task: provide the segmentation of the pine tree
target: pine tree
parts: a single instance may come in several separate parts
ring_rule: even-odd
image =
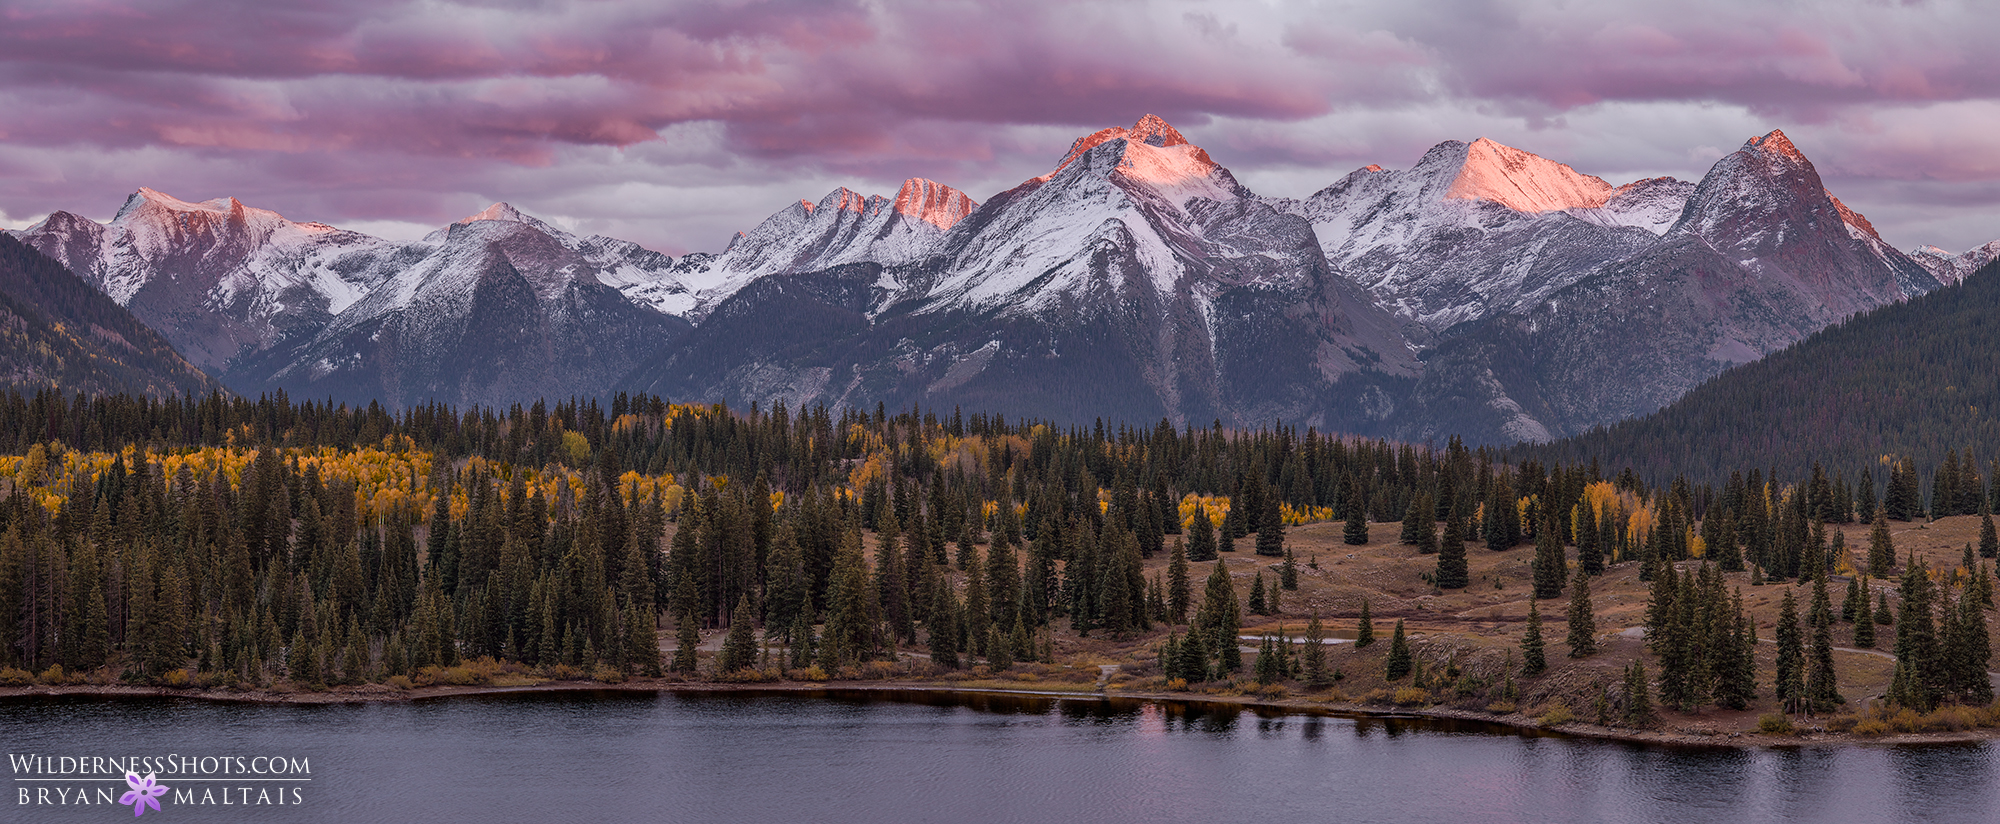
[[[1625,726],[1633,728],[1642,728],[1651,725],[1655,719],[1650,692],[1650,686],[1642,661],[1636,661],[1626,667],[1624,682],[1624,707],[1622,719]]]
[[[1538,675],[1546,669],[1545,643],[1543,638],[1542,623],[1539,613],[1538,599],[1531,598],[1527,627],[1521,644],[1523,652],[1524,674],[1528,676]]]
[[[1280,588],[1289,591],[1297,591],[1299,587],[1297,565],[1292,551],[1288,548],[1284,556],[1285,560],[1280,566]]]
[[[1958,606],[1961,629],[1960,643],[1955,657],[1960,676],[1957,691],[1961,701],[1974,706],[1988,706],[1994,701],[1994,691],[1988,672],[1991,655],[1990,639],[1981,606],[1969,596],[1961,596]]]
[[[933,663],[951,669],[957,669],[959,665],[961,622],[961,607],[950,585],[944,581],[932,590],[932,600],[925,624],[928,637],[929,651]]]
[[[1301,655],[1301,663],[1302,677],[1308,685],[1314,688],[1322,688],[1331,682],[1326,664],[1325,640],[1326,636],[1324,627],[1316,612],[1309,622],[1304,635],[1305,646]]]
[[[1854,617],[1853,646],[1863,649],[1873,649],[1876,644],[1875,628],[1876,624],[1870,599],[1867,595],[1868,590],[1864,582],[1859,593]]]
[[[1887,516],[1883,510],[1877,510],[1870,534],[1869,565],[1868,573],[1875,577],[1885,578],[1889,576],[1895,563],[1895,548],[1887,527]]]
[[[1216,560],[1217,554],[1216,537],[1212,521],[1204,504],[1197,504],[1191,524],[1187,553],[1189,562],[1204,562]]]
[[[1405,635],[1403,620],[1399,619],[1395,625],[1392,635],[1390,648],[1386,663],[1386,680],[1397,681],[1410,673],[1413,663],[1413,657]]]
[[[1224,671],[1234,671],[1240,668],[1240,655],[1237,651],[1236,635],[1241,626],[1241,612],[1229,575],[1223,562],[1218,561],[1207,580],[1203,602],[1195,620],[1195,629],[1205,635],[1204,642],[1210,645],[1222,655]]]
[[[736,607],[732,610],[730,626],[723,645],[716,659],[717,674],[725,674],[755,667],[758,648],[754,625],[754,616],[747,592],[739,597]]]
[[[1369,601],[1364,597],[1357,624],[1357,635],[1354,645],[1357,650],[1371,645],[1374,641],[1374,635]]]
[[[1896,705],[1926,712],[1936,705],[1941,689],[1934,665],[1937,655],[1931,584],[1927,570],[1922,562],[1913,557],[1906,567],[1900,588],[1901,609],[1897,618],[1896,665],[1886,700]]]
[[[1576,572],[1567,617],[1568,627],[1567,642],[1569,649],[1568,655],[1572,658],[1584,658],[1596,652],[1594,615],[1589,588],[1589,574],[1579,566]]]
[[[1804,703],[1808,712],[1815,714],[1831,712],[1842,700],[1836,689],[1831,637],[1832,614],[1823,574],[1815,579],[1813,600],[1807,616],[1813,632],[1808,658],[1804,689]]]
[[[1733,593],[1728,613],[1721,615],[1713,654],[1715,659],[1714,668],[1716,679],[1713,695],[1716,704],[1725,708],[1739,710],[1746,708],[1756,695],[1754,626],[1744,612],[1740,589]]]
[[[1996,529],[1989,505],[1982,509],[1978,551],[1981,558],[1993,558],[2000,554],[2000,534],[1996,534]],[[1996,484],[2000,484],[2000,478],[1996,478]]]
[[[1255,554],[1267,557],[1282,557],[1285,553],[1285,530],[1278,496],[1273,489],[1262,496],[1261,511],[1258,521],[1258,536],[1255,546]]]
[[[1253,577],[1253,583],[1246,602],[1246,609],[1251,613],[1257,615],[1268,615],[1270,611],[1266,603],[1265,590],[1262,574],[1260,570]]]
[[[1351,545],[1366,545],[1369,541],[1369,529],[1365,507],[1356,501],[1350,500],[1348,507],[1348,514],[1343,535],[1344,543]],[[1354,485],[1350,484],[1350,490]]]
[[[1561,595],[1568,572],[1560,539],[1552,528],[1538,530],[1534,562],[1533,583],[1535,597],[1539,599],[1553,599]]]
[[[1174,543],[1168,567],[1166,589],[1167,621],[1176,625],[1186,623],[1191,598],[1188,559],[1183,543],[1178,537]]]
[[[1441,589],[1462,589],[1469,585],[1469,572],[1464,541],[1450,539],[1454,530],[1447,528],[1447,539],[1440,548],[1437,557],[1435,579],[1436,586]]]
[[[1804,651],[1796,604],[1789,586],[1785,591],[1776,628],[1777,656],[1774,693],[1784,711],[1790,713],[1802,712],[1805,708]]]

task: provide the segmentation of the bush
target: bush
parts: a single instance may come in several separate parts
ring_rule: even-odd
[[[1518,708],[1515,702],[1503,699],[1490,704],[1485,708],[1487,712],[1502,715],[1514,713]]]
[[[388,685],[400,690],[407,690],[411,689],[415,686],[410,678],[405,675],[395,675],[388,678],[386,682]]]
[[[1923,717],[1913,710],[1908,708],[1904,708],[1899,710],[1885,719],[1891,728],[1898,732],[1915,732],[1922,728],[1923,722]]]
[[[1164,688],[1171,691],[1186,691],[1188,687],[1188,681],[1184,678],[1172,678],[1167,681]]]
[[[1843,733],[1852,731],[1862,720],[1856,715],[1844,713],[1827,718],[1824,723],[1825,727],[1832,732]]]
[[[1575,721],[1574,713],[1564,702],[1556,701],[1544,706],[1538,720],[1541,725],[1547,727],[1556,727]]]
[[[1760,733],[1775,735],[1790,735],[1796,730],[1789,716],[1781,712],[1764,713],[1758,720],[1758,729]]]
[[[10,667],[0,668],[0,686],[25,686],[31,684],[34,680],[34,675],[26,670]]]
[[[606,665],[600,665],[592,671],[592,679],[601,683],[613,684],[622,683],[626,680],[625,672],[617,668]]]
[[[38,676],[37,680],[43,685],[61,685],[67,683],[68,677],[60,663],[49,667]]]
[[[1396,689],[1392,695],[1393,703],[1404,706],[1420,705],[1430,703],[1430,695],[1428,690],[1412,686]]]
[[[186,669],[172,669],[163,674],[160,680],[161,685],[170,688],[184,688],[190,685],[191,677]]]
[[[791,670],[787,676],[793,680],[815,682],[826,682],[831,676],[817,664],[806,668]]]
[[[1881,720],[1872,718],[1858,721],[1852,728],[1852,733],[1858,736],[1869,737],[1879,737],[1892,731],[1889,725]]]
[[[1258,695],[1265,698],[1283,698],[1289,696],[1289,690],[1285,685],[1273,683],[1262,687],[1257,690]]]

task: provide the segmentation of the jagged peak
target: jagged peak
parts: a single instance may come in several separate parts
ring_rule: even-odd
[[[894,200],[894,209],[899,213],[922,220],[946,231],[972,212],[978,204],[962,192],[950,186],[922,178],[910,178],[903,183]]]
[[[189,202],[147,187],[142,187],[129,196],[114,218],[114,222],[148,206],[176,212],[203,212],[221,214],[242,213],[246,207],[234,197],[222,197],[199,202]]]
[[[1845,223],[1880,241],[1880,235],[1865,216],[1847,206],[1828,190],[1821,188]]]
[[[1780,129],[1775,129],[1762,136],[1749,138],[1743,146],[1744,150],[1756,150],[1762,153],[1779,157],[1792,158],[1803,160],[1804,156]]]
[[[1602,206],[1617,190],[1601,178],[1577,172],[1570,166],[1482,137],[1466,146],[1464,160],[1444,197],[1448,200],[1487,200],[1521,212],[1542,212]]]
[[[1168,149],[1179,146],[1187,146],[1190,157],[1197,162],[1200,174],[1204,175],[1218,167],[1200,147],[1194,145],[1168,123],[1156,115],[1148,114],[1137,121],[1132,128],[1113,127],[1100,130],[1075,140],[1069,151],[1053,171],[1037,179],[1046,181],[1059,173],[1078,157],[1107,142],[1120,139],[1158,149]]]
[[[485,220],[512,222],[525,222],[523,214],[506,202],[496,202],[482,210],[455,223],[466,224]]]

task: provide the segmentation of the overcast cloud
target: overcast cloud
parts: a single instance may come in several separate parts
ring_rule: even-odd
[[[982,199],[1050,169],[1077,135],[1158,113],[1259,193],[1302,197],[1366,163],[1405,168],[1440,140],[1490,137],[1619,183],[1664,173],[1692,180],[1747,138],[1781,127],[1815,163],[1831,189],[1901,248],[1931,243],[1956,251],[2000,237],[2000,82],[2000,8],[1966,2],[1565,2],[1554,0],[1435,2],[788,2],[343,2],[12,0],[0,7],[0,224],[18,228],[57,208],[105,220],[140,185],[192,200],[229,195],[285,215],[405,238],[502,200],[571,229],[628,238],[669,253],[715,249],[794,199],[816,199],[837,185],[886,195],[908,177],[931,177]]]

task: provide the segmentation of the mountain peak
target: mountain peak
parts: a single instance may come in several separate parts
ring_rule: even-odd
[[[522,214],[508,203],[504,202],[496,202],[481,211],[455,222],[461,224],[468,224],[473,222],[487,220],[511,222],[526,222]]]
[[[1617,190],[1601,178],[1579,173],[1567,165],[1481,137],[1466,147],[1464,160],[1445,195],[1446,200],[1488,200],[1521,212],[1547,212],[1574,208],[1602,206]]]
[[[939,228],[948,230],[977,207],[977,203],[955,188],[923,178],[912,178],[905,181],[895,197],[894,208],[899,213],[922,220]]]
[[[1744,145],[1744,150],[1754,149],[1764,153],[1778,157],[1804,159],[1803,155],[1781,130],[1775,129],[1763,136],[1750,138]]]
[[[1163,119],[1148,113],[1137,121],[1132,128],[1110,127],[1077,139],[1057,167],[1041,179],[1047,180],[1060,172],[1078,157],[1109,141],[1123,139],[1157,149],[1187,146],[1186,152],[1202,167],[1201,174],[1205,174],[1216,166],[1203,150],[1189,142],[1186,138]]]

